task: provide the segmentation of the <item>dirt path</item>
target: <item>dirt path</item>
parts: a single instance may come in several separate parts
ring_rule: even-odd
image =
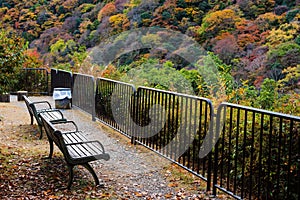
[[[42,140],[38,139],[38,130],[36,125],[30,125],[30,119],[24,102],[18,102],[14,97],[10,103],[0,103],[0,145],[1,149],[0,160],[1,161],[0,170],[1,174],[0,179],[0,195],[1,199],[27,198],[32,199],[48,198],[49,199],[61,198],[74,199],[98,198],[113,199],[211,199],[208,194],[203,193],[205,184],[180,168],[170,163],[156,154],[149,151],[144,147],[132,145],[129,139],[114,131],[98,122],[93,122],[90,116],[77,109],[63,110],[64,115],[69,119],[75,121],[81,130],[85,131],[88,137],[101,141],[111,158],[109,161],[97,161],[92,163],[98,176],[105,184],[105,188],[100,188],[94,187],[92,177],[86,172],[84,168],[79,167],[75,174],[75,182],[71,191],[61,189],[66,186],[66,181],[68,177],[68,173],[62,157],[58,149],[55,149],[54,160],[43,160],[42,158],[48,155],[49,146],[45,135]],[[32,101],[43,100],[48,100],[53,104],[52,97],[31,97]]]

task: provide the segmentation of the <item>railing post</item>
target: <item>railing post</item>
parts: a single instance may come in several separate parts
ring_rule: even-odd
[[[211,190],[211,184],[212,168],[213,165],[212,160],[212,153],[211,151],[208,155],[208,163],[207,180],[207,192]],[[211,140],[215,138],[213,137],[215,133],[214,132],[214,115],[213,111],[214,113],[213,109],[212,112],[210,114],[210,122],[209,126],[210,126],[208,135],[209,134],[210,136],[211,137],[209,143],[210,141],[210,145],[209,146],[211,147],[213,141]]]
[[[139,96],[139,87],[136,91],[136,88],[133,95],[132,94],[133,100],[133,112],[132,110],[133,116],[133,122],[132,122],[131,127],[132,133],[131,140],[131,144],[136,144],[136,130],[132,127],[134,127],[134,124],[133,123],[136,123],[138,122],[138,114],[139,98],[138,100]]]
[[[213,195],[215,196],[217,195],[216,190],[218,188],[216,188],[218,173],[218,155],[219,147],[218,149],[219,143],[219,138],[215,145],[214,150],[214,155],[213,172]],[[215,127],[215,132],[214,134],[220,134],[221,128],[221,111],[223,106],[221,103],[217,109],[216,117],[215,122],[216,120]],[[215,136],[214,138],[217,138],[216,135]]]
[[[96,93],[96,82],[94,76],[93,78],[93,82],[92,80],[93,84],[93,97],[91,101],[93,102],[91,102],[92,104],[92,121],[96,121],[96,107],[95,103]]]

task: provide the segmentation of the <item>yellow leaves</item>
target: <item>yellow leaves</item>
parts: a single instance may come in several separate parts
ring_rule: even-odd
[[[266,38],[267,40],[267,45],[273,47],[286,42],[291,41],[297,36],[299,31],[300,31],[300,25],[297,23],[293,22],[291,23],[287,23],[283,24],[277,29],[272,29],[269,34],[270,35]]]
[[[123,20],[127,18],[124,14],[116,14],[118,15],[114,15],[109,18],[109,22],[115,26],[120,26],[118,25],[122,24]]]
[[[91,10],[96,6],[93,4],[83,3],[85,4],[80,5],[79,8],[81,13],[85,13],[90,11]]]
[[[117,32],[127,30],[130,25],[130,23],[126,15],[124,14],[116,14],[118,15],[114,15],[109,18],[109,21],[111,25],[112,25],[114,29],[115,28]]]
[[[289,67],[285,69],[283,69],[282,73],[285,74],[285,78],[282,79],[278,81],[280,85],[282,88],[286,88],[285,84],[286,85],[291,85],[291,89],[294,89],[294,87],[297,87],[298,82],[300,78],[300,65],[298,65],[294,67]]]
[[[259,29],[263,31],[268,30],[275,26],[277,26],[277,24],[281,23],[284,18],[285,17],[276,15],[272,12],[267,12],[269,13],[265,13],[258,16],[254,22],[256,23],[259,28]]]
[[[0,9],[0,17],[2,17],[8,10],[8,8],[7,7],[3,7],[1,8]]]
[[[225,10],[221,10],[210,13],[205,16],[199,33],[200,35],[204,34],[203,37],[205,38],[209,37],[209,38],[213,37],[221,32],[231,31],[232,30],[236,28],[235,26],[236,22],[240,21],[241,19],[235,12],[234,10],[230,9],[223,9]]]
[[[102,193],[101,196],[103,198],[110,197],[112,195],[110,193],[106,192],[107,193]]]
[[[36,15],[32,12],[29,11],[29,9],[23,9],[21,13],[21,16],[19,18],[19,22],[24,22],[32,20],[35,20],[36,19]]]
[[[225,22],[227,20],[231,20],[236,18],[238,16],[236,16],[234,11],[230,9],[226,9],[218,11],[217,11],[210,14],[205,17],[204,20],[207,23],[211,25],[208,30],[213,28],[214,25],[219,25],[221,23]]]
[[[142,21],[143,25],[148,26],[151,24],[152,20],[150,19],[142,19]],[[134,27],[138,27],[138,26],[134,24]],[[136,23],[136,22],[135,21],[135,23]]]

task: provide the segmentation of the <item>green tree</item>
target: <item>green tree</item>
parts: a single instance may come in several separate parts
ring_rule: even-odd
[[[158,59],[142,59],[138,61],[139,65],[138,66],[128,71],[126,75],[122,77],[122,81],[129,82],[134,84],[138,86],[145,86],[160,89],[189,94],[193,94],[193,90],[191,84],[186,79],[179,71],[174,68],[174,64],[170,61],[167,61],[161,64]],[[136,65],[133,62],[132,65]]]
[[[261,90],[259,95],[257,99],[258,103],[260,106],[260,108],[264,109],[273,110],[275,101],[276,100],[278,95],[276,90],[277,86],[277,84],[275,80],[266,78],[268,79],[265,79],[261,87]]]
[[[18,73],[22,67],[26,59],[24,52],[27,48],[27,44],[24,40],[14,33],[2,29],[1,31],[0,29],[0,94],[6,93],[9,92],[14,89],[15,83],[16,85],[18,81],[17,77]]]

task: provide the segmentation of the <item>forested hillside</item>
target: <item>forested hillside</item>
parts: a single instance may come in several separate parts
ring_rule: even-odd
[[[29,44],[26,54],[31,62],[25,62],[25,67],[54,67],[87,73],[89,65],[85,62],[89,50],[105,39],[122,32],[142,27],[158,27],[171,29],[187,35],[193,38],[206,50],[222,71],[220,81],[226,89],[226,95],[221,100],[289,113],[299,114],[300,60],[300,0],[106,0],[102,1],[98,0],[0,0],[1,5],[0,14],[2,28],[19,33]],[[93,66],[93,72],[99,71],[102,76],[117,79],[131,69],[141,66],[148,66],[152,63],[164,63],[164,67],[180,71],[192,84],[195,94],[213,98],[210,93],[211,89],[195,69],[179,59],[168,60],[167,54],[144,50],[129,54],[128,57],[123,57],[109,66]],[[150,86],[166,89],[173,89],[168,86],[150,84]],[[138,74],[146,80],[147,72],[140,70]]]

